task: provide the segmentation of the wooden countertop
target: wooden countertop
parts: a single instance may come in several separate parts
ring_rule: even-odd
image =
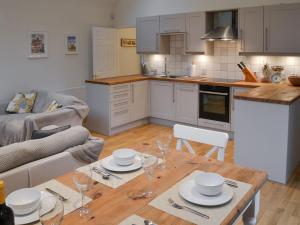
[[[240,99],[244,100],[257,101],[271,103],[283,104],[288,105],[292,103],[300,97],[300,87],[290,86],[290,85],[286,83],[284,84],[276,84],[258,87],[250,90],[244,93],[240,93],[235,95],[235,99]]]
[[[282,84],[260,83],[240,81],[235,82],[231,83],[225,82],[217,82],[212,80],[208,78],[198,77],[169,78],[156,76],[145,76],[139,74],[135,75],[121,76],[106,78],[102,78],[91,80],[86,80],[86,83],[100,84],[105,85],[114,85],[133,82],[137,81],[150,80],[170,81],[175,82],[189,83],[193,83],[207,85],[223,86],[232,87],[237,87],[252,88],[248,91],[243,93],[234,94],[236,99],[241,99],[250,101],[254,101],[272,103],[289,105],[300,97],[300,87],[291,86],[286,83]]]

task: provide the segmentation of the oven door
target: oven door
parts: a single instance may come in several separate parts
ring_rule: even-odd
[[[199,105],[199,117],[200,119],[204,119],[224,122],[229,123],[229,107],[230,89],[226,87],[204,86],[200,86],[199,97],[200,104]]]

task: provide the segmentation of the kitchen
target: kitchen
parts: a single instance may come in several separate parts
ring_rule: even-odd
[[[257,119],[251,117],[253,106],[246,112],[240,105],[253,101],[259,105],[265,100],[267,106],[280,105],[283,103],[272,98],[269,87],[274,86],[273,93],[280,89],[284,90],[282,94],[277,96],[281,100],[292,95],[291,101],[283,102],[285,107],[291,106],[295,113],[299,113],[298,108],[292,105],[298,105],[298,88],[293,88],[281,83],[287,83],[290,75],[300,73],[299,59],[297,55],[300,51],[297,32],[291,29],[300,16],[300,4],[282,4],[277,5],[243,8],[230,10],[154,16],[137,18],[137,52],[141,57],[142,71],[144,75],[136,75],[88,80],[88,100],[92,106],[88,122],[89,129],[108,135],[112,135],[150,122],[169,126],[180,123],[201,127],[225,131],[235,140],[236,150],[235,159],[238,164],[265,170],[269,173],[271,180],[283,183],[287,182],[298,162],[300,157],[296,151],[296,140],[291,134],[297,131],[299,127],[290,125],[286,128],[282,124],[272,128],[261,124],[256,127]],[[273,116],[272,112],[265,114],[255,115],[264,122],[266,118],[270,118],[270,123],[276,124],[282,117]],[[272,133],[272,129],[286,129],[286,139],[282,140]],[[273,152],[280,152],[273,163],[265,163],[263,159]],[[260,92],[266,92],[267,100],[256,99],[255,88],[260,88]],[[250,78],[245,76],[241,70],[245,66],[250,72]],[[252,99],[239,97],[241,92],[248,92]],[[285,32],[285,38],[278,38],[276,34]],[[270,68],[283,68],[278,74]],[[268,80],[268,82],[245,82],[260,80]],[[248,126],[253,126],[253,132],[249,133]],[[260,142],[253,142],[251,137]],[[283,117],[290,118],[287,113]],[[261,163],[257,158],[262,158]],[[268,67],[267,71],[262,67]],[[271,148],[270,142],[274,142]]]

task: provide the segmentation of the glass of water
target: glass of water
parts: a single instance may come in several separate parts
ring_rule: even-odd
[[[90,188],[92,184],[92,173],[90,169],[84,173],[83,173],[76,170],[73,173],[73,181],[76,186],[77,190],[80,192],[81,196],[81,207],[79,208],[79,212],[80,216],[84,216],[89,214],[90,212],[90,210],[86,207],[84,203],[85,201],[85,195],[86,193]],[[86,174],[87,173],[89,174]]]
[[[157,146],[160,151],[162,162],[160,164],[161,168],[164,169],[166,168],[166,159],[167,155],[172,139],[172,135],[161,135],[156,138],[156,142]]]
[[[148,182],[147,189],[144,193],[144,196],[149,197],[153,197],[154,194],[152,186],[154,173],[155,173],[155,168],[156,168],[158,163],[158,159],[156,156],[150,155],[148,156],[143,158],[142,161],[142,166],[145,173],[147,177]]]
[[[39,213],[40,221],[42,225],[60,225],[63,219],[64,211],[64,206],[61,200],[54,196],[50,196],[52,197],[47,197],[41,200],[40,202]]]

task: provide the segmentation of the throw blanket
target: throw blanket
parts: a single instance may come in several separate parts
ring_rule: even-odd
[[[76,126],[69,129],[45,138],[36,140],[30,140],[25,142],[8,145],[0,148],[0,172],[3,172],[9,170],[36,160],[60,153],[67,150],[71,152],[76,158],[87,161],[88,163],[97,160],[102,147],[102,143],[94,143],[86,144],[90,134],[88,130],[80,126]]]
[[[77,125],[81,125],[83,119],[87,116],[88,112],[88,107],[85,105],[81,105],[71,105],[58,110],[53,112],[34,113],[26,114],[8,114],[0,115],[0,146],[4,146],[13,143],[20,142],[31,139],[32,131],[34,130],[38,130],[45,126],[52,125],[62,126],[67,125],[75,126]]]

